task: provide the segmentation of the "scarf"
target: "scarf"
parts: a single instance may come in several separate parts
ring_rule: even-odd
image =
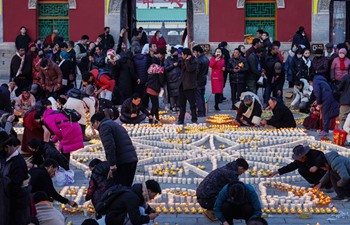
[[[250,118],[253,112],[254,108],[255,97],[254,99],[253,97],[252,105],[249,107],[248,108],[246,112],[242,114],[244,115],[242,116],[248,117],[246,118]]]
[[[149,202],[150,201],[148,193],[148,190],[145,182],[142,182],[142,195],[145,201],[145,203]]]
[[[20,58],[21,58],[21,63],[19,68],[16,74],[16,77],[20,75],[21,73],[22,75],[23,64],[24,66],[25,55],[21,56],[20,56],[18,52],[16,52],[16,55]]]
[[[342,58],[339,57],[340,66],[340,70],[345,70],[346,69],[345,64],[345,58],[346,57]]]
[[[306,59],[303,55],[302,60],[303,58],[305,64],[309,69],[311,66],[311,62],[310,58],[308,58]]]

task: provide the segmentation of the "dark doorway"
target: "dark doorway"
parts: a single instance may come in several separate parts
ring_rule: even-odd
[[[331,0],[329,9],[330,19],[330,31],[329,36],[330,42],[335,43],[335,44],[343,42],[350,39],[350,0]]]
[[[128,31],[128,39],[130,40],[132,37],[132,32],[136,27],[137,16],[136,15],[136,4],[137,0],[123,0],[121,8],[120,28],[129,28]],[[186,23],[188,39],[188,43],[190,43],[194,40],[193,23],[193,13],[194,15],[193,8],[193,1],[191,0],[187,0],[187,23]]]

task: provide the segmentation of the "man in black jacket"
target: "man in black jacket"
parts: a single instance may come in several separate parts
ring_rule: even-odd
[[[53,184],[52,179],[55,175],[59,165],[58,164],[55,160],[51,159],[46,159],[42,166],[43,167],[33,168],[28,171],[31,177],[30,182],[31,186],[32,184],[32,188],[31,192],[34,193],[39,191],[43,191],[44,192],[53,200],[55,200],[63,204],[68,204],[71,206],[77,206],[77,203],[62,196],[56,191]]]
[[[268,100],[269,106],[272,109],[273,115],[269,120],[262,120],[260,125],[264,126],[269,125],[279,129],[280,128],[294,128],[296,127],[296,123],[293,114],[287,106],[286,106],[282,103],[278,102],[276,98],[275,97],[271,97],[269,101]]]
[[[195,92],[197,88],[197,74],[198,62],[196,58],[192,54],[190,48],[184,48],[182,52],[182,59],[183,57],[182,66],[181,81],[179,89],[180,112],[178,120],[178,124],[184,124],[185,115],[186,111],[186,102],[189,101],[192,119],[191,119],[193,123],[197,123],[197,112],[195,96]]]
[[[291,172],[297,169],[299,173],[311,186],[319,184],[320,180],[325,174],[324,170],[318,168],[318,165],[322,165],[327,162],[324,153],[321,151],[311,149],[307,146],[299,145],[293,148],[293,154],[292,158],[295,160],[293,162],[281,168],[276,171],[269,174],[269,177],[272,177],[278,174],[281,175]],[[332,184],[327,184],[325,188],[330,188]]]
[[[30,55],[26,55],[25,53],[25,49],[24,48],[20,48],[12,58],[10,66],[10,81],[14,81],[18,87],[18,91],[21,92],[24,88],[28,88],[32,83],[33,78],[32,77],[32,58]]]
[[[138,124],[142,122],[146,117],[150,117],[151,120],[153,118],[152,117],[145,107],[142,104],[140,95],[138,93],[134,93],[132,97],[125,100],[122,106],[121,111],[120,121],[124,123],[133,124]],[[139,113],[142,112],[141,114]]]
[[[205,56],[203,48],[199,45],[197,45],[193,47],[193,51],[195,56],[196,57],[198,62],[197,81],[196,97],[196,101],[198,112],[198,117],[205,117],[206,115],[205,100],[205,87],[207,83],[207,79],[209,66],[209,59]]]
[[[111,191],[110,198],[113,198],[108,208],[105,221],[106,225],[123,224],[132,224],[136,225],[147,224],[152,220],[158,217],[158,214],[154,213],[154,210],[147,205],[147,202],[153,199],[157,194],[161,194],[161,189],[159,183],[153,180],[148,180],[143,183],[134,184],[130,190],[120,186],[116,186],[106,191],[109,192],[113,188],[113,191]],[[146,204],[147,208],[144,208]]]
[[[99,131],[100,138],[104,147],[106,157],[110,167],[108,178],[113,178],[113,185],[122,184],[120,185],[131,187],[134,177],[136,170],[138,160],[136,152],[131,140],[127,132],[124,127],[105,117],[104,113],[98,112],[91,117],[91,123],[93,127]]]
[[[99,36],[100,40],[101,38],[100,44],[102,47],[102,48],[105,52],[110,49],[113,49],[115,44],[115,43],[114,39],[112,35],[110,35],[110,27],[105,27],[104,29],[104,33],[100,35]]]
[[[56,148],[53,143],[51,143],[45,142],[36,138],[32,138],[28,143],[28,146],[29,150],[33,153],[31,162],[27,164],[28,168],[32,168],[41,166],[43,164],[46,159],[54,159],[59,165],[61,167],[66,170],[69,170],[69,165],[68,161],[64,155],[59,152]]]
[[[0,197],[1,201],[0,208],[0,225],[26,225],[26,222],[29,217],[30,195],[30,189],[28,185],[28,180],[29,180],[27,167],[24,159],[15,147],[16,139],[8,135],[5,131],[1,131],[0,134]]]
[[[20,33],[16,38],[15,45],[17,49],[24,48],[26,53],[28,51],[29,43],[31,42],[31,38],[28,36],[27,32],[26,27],[22,26],[20,29]]]
[[[263,54],[263,49],[260,47],[259,46],[256,50],[254,47],[254,50],[256,51],[249,55],[248,59],[247,57],[247,62],[249,66],[249,70],[247,76],[246,82],[247,86],[253,93],[257,94],[257,82],[260,77],[261,77],[262,73],[262,64],[261,62]]]

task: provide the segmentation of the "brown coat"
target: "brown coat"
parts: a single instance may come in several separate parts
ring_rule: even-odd
[[[51,92],[55,92],[61,88],[62,84],[62,73],[60,69],[57,64],[49,60],[49,68],[46,70],[41,69],[41,85],[44,86],[45,86],[45,90]]]

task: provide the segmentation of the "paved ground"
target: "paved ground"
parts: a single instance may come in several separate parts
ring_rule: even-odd
[[[323,224],[333,224],[344,225],[349,223],[345,215],[346,219],[342,218],[338,218],[335,220],[328,220],[331,216],[327,214],[325,215],[318,215],[314,214],[310,219],[301,219],[296,215],[276,215],[270,215],[267,219],[268,223],[273,225],[280,224],[288,224],[299,225],[314,224],[318,223]],[[152,222],[160,224],[177,224],[181,225],[184,224],[188,225],[201,224],[219,224],[219,222],[210,222],[207,218],[200,214],[190,215],[192,214],[161,214],[156,220]],[[84,177],[83,171],[75,168],[75,177],[76,181],[75,186],[88,186],[88,179]],[[64,214],[67,218],[67,222],[72,221],[74,225],[79,225],[85,219],[90,216],[85,216],[82,214],[72,215]],[[213,95],[209,95],[211,89],[210,86],[210,81],[207,89],[207,96],[209,100],[209,111],[208,115],[212,115],[219,112],[214,110],[214,99]],[[336,202],[335,205],[341,213],[348,213],[350,209],[350,203]],[[196,189],[196,185],[192,184],[188,185],[176,184],[161,184],[162,188],[178,187],[183,188]],[[231,102],[227,100],[220,104],[221,109],[220,113],[227,113],[231,114]],[[230,90],[229,85],[226,86],[224,94],[227,99],[230,99]],[[293,182],[293,185],[307,186],[306,182]],[[309,136],[314,136],[318,139],[316,132],[309,132]],[[235,221],[235,224],[244,224],[244,221]],[[199,123],[204,122],[205,118],[200,118]],[[269,192],[272,195],[276,194],[280,195],[280,193]],[[260,195],[260,192],[255,184],[257,190]],[[60,204],[56,206],[60,209]],[[216,147],[218,144],[216,141],[215,143]],[[259,96],[261,96],[261,92],[259,92]],[[207,142],[206,146],[210,146]],[[196,176],[191,174],[188,176]],[[211,172],[208,169],[207,172]],[[330,195],[334,197],[334,194]]]

